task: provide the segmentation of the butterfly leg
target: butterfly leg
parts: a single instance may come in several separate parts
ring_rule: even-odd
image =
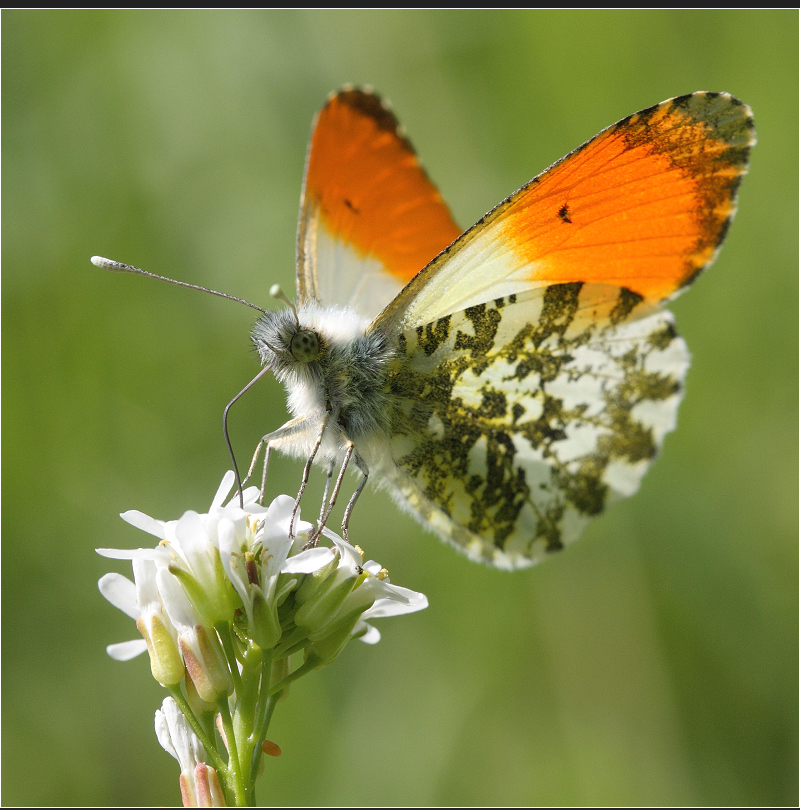
[[[246,475],[245,476],[242,482],[243,485],[247,483],[251,476],[256,466],[261,449],[267,442],[267,437],[263,437],[258,443],[256,448]]]
[[[257,446],[246,476],[242,485],[249,480],[256,466],[261,448],[265,446],[265,455],[259,499],[259,503],[263,503],[270,454],[273,446],[308,432],[318,423],[315,417],[304,417],[292,419],[276,430],[263,436]],[[327,419],[323,419],[323,427],[312,454],[312,460],[321,441]]]
[[[357,467],[363,473],[363,477],[357,488],[349,501],[344,514],[342,525],[342,537],[348,543],[348,532],[349,520],[355,504],[362,491],[366,485],[369,473],[367,466],[357,455],[355,461]]]
[[[265,452],[263,465],[261,485],[259,494],[258,503],[263,504],[271,447],[268,436],[264,436],[259,442],[257,446],[247,473],[242,483],[243,486],[251,477],[256,466],[260,452],[262,447],[265,447]]]
[[[265,453],[262,474],[262,479],[258,502],[263,505],[269,461],[271,450],[271,445],[267,442]]]
[[[325,508],[329,492],[333,474],[334,467],[332,463],[328,468],[326,476],[325,488],[324,489],[319,520],[321,522],[325,513]]]
[[[296,515],[299,508],[301,497],[308,482],[311,466],[321,444],[325,431],[330,413],[330,411],[327,411],[322,421],[322,425],[317,439],[306,463],[304,469],[300,489],[296,498],[291,517],[289,536],[290,539],[294,537],[294,528]]]
[[[338,496],[344,476],[344,474],[354,451],[354,445],[352,441],[348,441],[346,447],[347,447],[342,465],[327,506],[327,510],[324,511],[324,516],[321,515],[320,521],[318,527],[304,548],[312,548],[316,545],[323,529],[329,518]],[[323,500],[323,508],[324,510],[325,500]],[[330,482],[330,474],[327,482]],[[326,485],[326,497],[327,495],[327,483]]]

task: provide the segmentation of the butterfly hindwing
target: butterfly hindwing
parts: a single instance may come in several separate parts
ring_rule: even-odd
[[[299,226],[297,284],[298,300],[350,307],[368,319],[374,318],[415,274],[461,234],[440,194],[426,174],[394,114],[378,96],[367,89],[347,87],[330,97],[315,120],[309,145]]]
[[[401,334],[390,382],[393,403],[391,449],[397,467],[388,484],[399,503],[469,556],[506,568],[526,566],[575,539],[589,519],[599,514],[610,499],[633,494],[667,432],[673,429],[689,359],[684,341],[675,334],[671,313],[655,310],[625,288],[566,282],[477,305]]]

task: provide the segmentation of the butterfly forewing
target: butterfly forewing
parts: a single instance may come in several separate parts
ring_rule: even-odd
[[[309,145],[298,239],[298,301],[314,300],[326,305],[349,306],[368,319],[374,318],[415,274],[461,234],[441,196],[427,176],[393,113],[377,95],[365,89],[347,88],[331,96],[316,118]]]
[[[600,513],[611,498],[633,494],[667,432],[673,429],[689,357],[683,341],[675,333],[670,312],[658,311],[639,317],[648,307],[626,290],[605,285],[559,284],[474,306],[402,334],[398,340],[398,358],[390,376],[393,403],[391,448],[397,467],[390,486],[399,502],[472,557],[505,568],[525,567],[576,538],[588,520]]]
[[[713,258],[735,210],[735,197],[755,136],[750,108],[727,94],[697,93],[664,102],[620,121],[568,155],[496,207],[413,279],[377,320],[376,327],[388,331],[413,327],[482,302],[559,282],[603,283],[627,288],[651,302],[664,301],[692,281]]]

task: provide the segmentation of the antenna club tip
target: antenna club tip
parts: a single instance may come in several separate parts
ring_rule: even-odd
[[[142,272],[142,271],[125,264],[99,256],[93,256],[91,259],[92,264],[102,269],[118,272],[126,271],[133,272]]]
[[[270,296],[281,301],[288,306],[290,310],[294,313],[295,319],[297,322],[297,311],[295,306],[285,294],[279,284],[273,284],[270,289]],[[298,325],[299,327],[299,320]]]

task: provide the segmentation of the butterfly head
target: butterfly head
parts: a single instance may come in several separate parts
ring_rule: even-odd
[[[281,379],[292,373],[304,376],[304,373],[313,373],[313,368],[325,353],[326,341],[319,331],[307,324],[302,323],[294,310],[288,308],[275,312],[267,312],[256,323],[252,332],[252,338],[263,364],[271,365],[276,376]]]

